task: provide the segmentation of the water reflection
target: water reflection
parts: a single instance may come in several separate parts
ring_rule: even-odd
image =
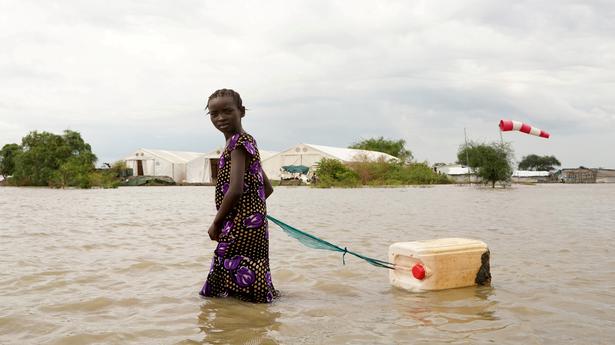
[[[393,303],[396,309],[400,314],[413,320],[422,325],[433,325],[451,323],[461,324],[474,322],[479,320],[484,321],[494,321],[498,319],[495,313],[497,302],[491,298],[494,294],[494,289],[491,287],[470,287],[440,291],[417,293],[413,293],[399,289],[394,288],[390,289],[393,296]]]
[[[281,314],[272,310],[273,306],[264,304],[253,304],[241,302],[230,298],[228,299],[208,299],[201,305],[198,323],[200,329],[204,335],[203,344],[248,344],[252,345],[263,344],[279,344],[273,337],[271,334],[279,330],[280,324],[277,320]]]

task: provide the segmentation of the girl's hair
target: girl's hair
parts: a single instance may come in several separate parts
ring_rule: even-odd
[[[242,103],[242,100],[240,94],[235,91],[231,89],[221,89],[217,90],[209,96],[205,110],[206,109],[207,109],[210,101],[215,98],[218,97],[228,96],[232,97],[234,102],[238,109],[244,111],[246,110]]]

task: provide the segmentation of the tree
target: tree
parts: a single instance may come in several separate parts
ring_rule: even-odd
[[[531,155],[524,156],[518,166],[520,170],[550,171],[555,170],[555,166],[562,166],[558,159],[554,156],[540,156],[533,154],[529,154]]]
[[[458,163],[468,166],[475,170],[478,176],[482,178],[485,183],[491,183],[494,189],[495,183],[500,181],[504,182],[510,180],[512,173],[512,162],[513,152],[509,145],[504,143],[480,144],[470,143],[461,145],[457,153]]]
[[[405,140],[402,139],[398,140],[391,140],[385,139],[381,136],[382,137],[376,138],[366,139],[353,144],[348,147],[354,149],[359,149],[375,151],[386,153],[393,156],[398,158],[404,162],[408,162],[412,161],[413,157],[412,152],[405,148]]]
[[[21,148],[18,144],[12,143],[14,144],[8,144],[4,145],[0,151],[0,174],[5,180],[9,176],[13,175],[15,168],[15,162],[16,156],[21,152]]]
[[[76,186],[82,185],[81,180],[78,176],[93,170],[97,157],[92,153],[90,145],[83,140],[78,132],[67,130],[61,136],[47,132],[32,131],[22,139],[22,151],[15,161],[15,168],[13,176],[18,184],[23,185],[45,186],[53,184]]]

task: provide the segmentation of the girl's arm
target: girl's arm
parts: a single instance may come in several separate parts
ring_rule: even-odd
[[[213,222],[208,231],[210,238],[217,241],[221,232],[223,226],[223,222],[225,218],[231,211],[240,198],[243,193],[244,181],[244,176],[246,168],[247,153],[243,147],[239,147],[231,152],[231,161],[230,182],[228,191],[224,196],[220,207],[215,217]]]
[[[269,180],[264,171],[263,172],[264,181],[265,195],[266,200],[273,192],[273,188],[270,181]]]

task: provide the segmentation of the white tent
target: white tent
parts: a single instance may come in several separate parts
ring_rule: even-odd
[[[512,177],[547,177],[550,175],[549,171],[533,171],[515,170],[512,175]]]
[[[444,165],[438,166],[436,167],[436,171],[439,173],[445,174],[451,176],[456,176],[472,174],[470,168],[463,165],[457,164],[446,164],[448,165]]]
[[[397,161],[399,158],[384,153],[373,151],[343,148],[309,144],[299,144],[263,160],[262,166],[267,176],[273,180],[282,180],[282,166],[298,165],[305,166],[312,169],[322,158],[336,159],[345,163],[361,161],[375,161],[380,159]]]
[[[134,176],[167,176],[172,178],[177,183],[185,182],[186,178],[186,164],[190,161],[198,157],[205,155],[205,153],[176,151],[160,150],[144,149],[142,147],[123,159],[126,162],[127,168],[132,168]]]
[[[212,183],[217,176],[217,166],[222,150],[223,149],[217,149],[193,159],[186,164],[187,175],[186,176],[186,182],[191,183]]]
[[[193,159],[186,164],[186,182],[191,183],[214,183],[217,177],[219,159],[223,149],[219,148],[197,157]],[[276,154],[276,152],[263,150],[259,150],[261,161]]]

